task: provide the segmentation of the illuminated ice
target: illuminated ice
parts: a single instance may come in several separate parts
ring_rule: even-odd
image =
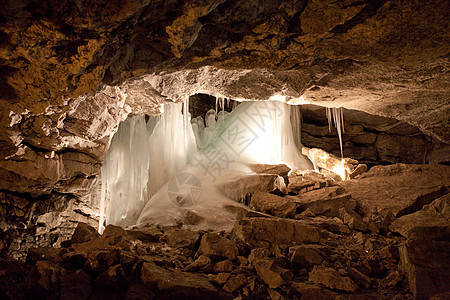
[[[223,108],[230,105],[227,100],[219,99],[216,106],[223,111],[210,110],[205,115],[205,125],[201,116],[189,121],[187,102],[183,104],[166,104],[162,116],[150,118],[146,125],[143,117],[131,117],[119,130],[112,142],[110,151],[102,171],[102,209],[106,208],[106,224],[114,224],[124,226],[149,223],[172,224],[188,219],[193,215],[211,228],[217,229],[226,224],[232,224],[234,216],[225,206],[238,206],[239,204],[226,197],[216,188],[222,181],[253,173],[246,165],[252,163],[272,164],[285,163],[293,169],[311,169],[313,164],[301,153],[300,132],[300,117],[298,107],[275,101],[261,101],[240,103],[231,113],[224,112]]]

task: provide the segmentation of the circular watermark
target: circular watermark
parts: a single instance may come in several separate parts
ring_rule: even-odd
[[[200,198],[202,191],[201,183],[199,179],[195,175],[188,173],[180,173],[171,179],[168,184],[168,196],[171,201],[175,204],[182,207],[186,207],[191,206]]]

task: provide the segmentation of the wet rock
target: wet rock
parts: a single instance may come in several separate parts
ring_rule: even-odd
[[[276,175],[280,176],[284,178],[287,178],[288,174],[291,170],[289,167],[283,164],[274,165],[264,164],[247,164],[253,172],[257,173],[258,174],[269,174]]]
[[[256,191],[258,192],[253,193],[249,206],[252,209],[266,213],[274,216],[286,218],[287,217],[293,217],[296,211],[296,205],[293,198],[289,197],[282,197],[269,193],[265,193]]]
[[[277,288],[285,284],[293,278],[293,274],[288,270],[281,267],[277,264],[275,260],[269,259],[257,259],[252,263],[259,277],[271,288]]]
[[[309,224],[308,222],[295,220],[275,218],[264,218],[243,218],[236,221],[232,233],[233,236],[251,247],[266,247],[271,244],[316,243],[317,243],[324,237],[324,233],[318,228]]]
[[[200,243],[200,246],[198,250],[196,255],[207,255],[215,257],[222,257],[227,258],[232,260],[235,259],[238,254],[238,249],[235,244],[231,241],[215,233],[207,233],[202,236]]]
[[[254,193],[258,191],[263,192],[272,192],[277,188],[276,184],[278,175],[270,174],[249,174],[251,175],[239,176],[235,176],[231,179],[224,181],[222,179],[220,183],[216,184],[216,188],[228,197],[236,201],[242,201],[246,195]]]
[[[309,280],[312,282],[322,284],[327,287],[348,292],[355,292],[358,288],[356,284],[348,277],[340,275],[337,271],[332,268],[330,268],[319,266],[314,266],[313,270],[309,274]]]
[[[83,222],[79,222],[73,234],[71,239],[71,243],[80,243],[87,242],[100,237],[100,235],[96,229],[89,225]]]
[[[92,289],[89,276],[85,274],[81,269],[71,274],[61,276],[61,299],[74,299],[72,300],[81,299],[87,299],[92,292]]]

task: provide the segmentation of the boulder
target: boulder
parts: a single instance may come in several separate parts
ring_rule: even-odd
[[[72,243],[80,243],[87,242],[100,237],[98,230],[97,230],[91,226],[86,223],[82,222],[79,222],[74,232],[70,241]]]
[[[309,209],[313,214],[318,215],[323,215],[329,217],[338,217],[340,208],[344,208],[348,210],[352,210],[356,208],[356,201],[352,199],[351,194],[347,193],[340,187],[336,186],[326,187],[316,190],[310,191],[299,195],[294,199],[298,206],[298,211],[302,211]]]
[[[239,274],[237,275],[231,275],[224,285],[223,288],[223,290],[231,294],[235,293],[238,290],[247,284],[247,279],[244,274]]]
[[[370,278],[356,269],[354,268],[350,268],[349,267],[348,272],[349,277],[361,287],[367,289],[371,287],[371,282],[372,282]]]
[[[332,291],[317,284],[294,282],[291,285],[290,296],[296,296],[300,299],[308,300],[327,299],[336,299],[339,294],[338,292]]]
[[[409,215],[405,215],[393,221],[389,227],[391,231],[401,233],[405,238],[416,239],[427,239],[450,240],[450,193],[444,196],[435,200],[430,204],[424,206],[421,210]]]
[[[30,291],[36,295],[40,295],[42,296],[50,294],[55,291],[59,282],[61,271],[61,267],[57,264],[42,260],[36,262],[30,273],[28,275],[25,282],[27,287]]]
[[[343,220],[344,224],[348,225],[350,229],[355,230],[357,230],[362,232],[366,232],[368,229],[367,225],[364,223],[362,218],[360,215],[353,211],[349,211],[344,208],[339,209],[340,217]]]
[[[208,257],[204,255],[200,255],[195,261],[188,265],[183,269],[183,271],[190,272],[196,272],[204,269],[211,265],[211,259]]]
[[[277,288],[285,284],[293,278],[293,274],[288,270],[280,267],[276,261],[271,259],[257,259],[252,262],[259,277],[271,288]]]
[[[277,175],[283,177],[283,178],[287,178],[288,174],[291,170],[287,165],[281,164],[274,165],[268,164],[247,164],[247,165],[251,170],[257,174],[266,174]]]
[[[215,233],[207,233],[202,236],[200,243],[200,246],[196,254],[197,256],[202,255],[206,255],[214,257],[227,258],[232,260],[235,259],[238,254],[238,249],[235,244],[231,241]]]
[[[323,251],[326,247],[318,245],[300,245],[298,246],[294,246],[289,248],[290,260],[293,264],[294,263],[298,264],[303,267],[310,267],[314,265],[318,265],[322,264],[325,255]]]
[[[234,266],[231,260],[227,259],[227,260],[222,261],[215,264],[213,268],[213,271],[217,273],[226,272],[230,272],[232,271]]]
[[[129,230],[127,230],[128,235],[132,238],[145,242],[159,242],[161,237],[163,234],[160,229],[159,229],[154,226],[144,226],[146,227],[137,228]]]
[[[89,276],[85,274],[81,269],[73,273],[61,276],[61,284],[60,282],[61,287],[60,298],[63,299],[73,300],[82,299],[87,299],[90,295],[92,293],[92,289]]]
[[[165,231],[163,235],[160,237],[160,241],[167,243],[170,247],[175,248],[185,248],[191,250],[196,250],[200,236],[198,232],[193,231],[189,230],[177,229],[170,229]]]
[[[450,244],[449,240],[441,241],[425,239],[419,240],[409,240],[400,246],[399,252],[400,254],[400,269],[405,275],[408,281],[410,290],[416,299],[427,299],[432,296],[450,291],[450,287],[448,283],[450,282],[450,253],[448,249],[450,249]]]
[[[257,191],[266,192],[271,192],[277,189],[277,179],[279,176],[275,174],[250,174],[248,175],[236,175],[226,179],[222,179],[217,183],[215,184],[216,188],[226,196],[236,201],[242,201],[246,195],[252,194]]]
[[[293,198],[289,196],[283,197],[278,196],[270,193],[258,192],[253,193],[249,206],[252,209],[266,213],[274,216],[286,218],[287,217],[293,217],[296,212],[296,205]]]
[[[215,297],[218,291],[215,288],[208,280],[207,276],[200,274],[185,272],[175,269],[167,268],[167,269],[159,267],[152,262],[144,262],[141,268],[141,279],[145,284],[150,285],[157,289],[159,292],[163,292],[166,294],[175,293],[182,291],[185,295],[190,294],[194,297],[195,295],[203,297]]]
[[[417,211],[434,200],[448,193],[448,186],[450,186],[450,166],[440,165],[416,165],[395,164],[384,166],[374,166],[367,172],[362,174],[356,179],[339,182],[339,185],[352,194],[352,198],[357,201],[358,205],[363,209],[364,214],[374,219],[379,215],[384,218],[390,213],[397,217]]]
[[[314,266],[313,270],[309,274],[309,281],[316,283],[321,284],[332,289],[335,289],[348,292],[355,292],[358,288],[357,286],[349,277],[340,275],[339,272],[332,268],[325,267],[321,266]]]
[[[251,247],[266,247],[272,244],[287,244],[310,243],[318,243],[321,239],[325,237],[325,233],[317,227],[311,225],[307,222],[302,220],[296,220],[275,218],[252,217],[254,218],[243,218],[236,221],[231,235]]]

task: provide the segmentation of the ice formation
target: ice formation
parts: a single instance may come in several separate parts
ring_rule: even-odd
[[[329,130],[331,133],[331,128],[333,121],[338,134],[340,145],[341,157],[343,157],[343,148],[342,137],[342,133],[345,133],[344,126],[343,108],[341,107],[338,108],[334,107],[330,107],[332,108],[327,107],[326,110],[327,119],[328,119]]]
[[[228,100],[218,99],[215,110],[207,111],[204,122],[202,117],[195,118],[191,121],[188,113],[188,100],[181,104],[165,104],[164,113],[159,117],[151,117],[146,125],[144,117],[132,117],[122,124],[111,145],[110,151],[102,171],[102,192],[101,211],[106,210],[106,223],[126,226],[150,222],[167,224],[194,215],[218,229],[223,224],[232,224],[232,215],[223,208],[227,205],[238,205],[222,194],[215,186],[239,175],[252,173],[246,163],[259,163],[270,164],[285,163],[293,169],[309,169],[313,166],[301,152],[300,133],[300,115],[298,107],[275,101],[258,101],[241,103],[230,113],[223,111],[224,105],[230,105]]]

